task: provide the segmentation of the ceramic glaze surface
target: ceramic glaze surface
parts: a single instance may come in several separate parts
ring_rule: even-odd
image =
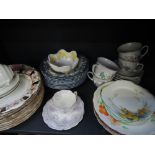
[[[15,88],[16,90],[16,88],[18,85],[20,81],[19,79],[19,75],[17,74],[15,74],[12,80],[9,85],[4,87],[0,88],[0,98],[1,98],[7,95],[13,91]]]
[[[66,52],[68,51],[61,49],[63,50],[59,50],[56,54],[50,54],[48,57],[49,64],[54,71],[62,73],[67,73],[74,69],[77,66],[79,59],[77,56],[77,55],[76,51]]]
[[[52,99],[53,103],[56,107],[61,108],[67,109],[70,108],[75,104],[76,100],[76,93],[75,95],[72,91],[68,90],[62,90],[58,92],[54,94],[54,95]]]
[[[12,70],[9,66],[0,64],[0,82],[1,80],[0,84],[0,88],[7,86],[9,86],[10,83],[13,78],[14,74]]]

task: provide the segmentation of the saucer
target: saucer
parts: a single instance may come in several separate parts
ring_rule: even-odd
[[[144,70],[140,70],[132,71],[126,70],[123,68],[122,68],[116,73],[119,74],[123,76],[133,77],[137,76],[141,76],[143,74]]]
[[[57,130],[67,130],[72,128],[78,125],[81,120],[83,119],[84,111],[84,104],[80,97],[78,96],[77,95],[77,100],[73,107],[69,111],[65,112],[62,111],[58,109],[57,108],[56,110],[54,105],[53,107],[52,100],[49,100],[46,104],[43,109],[42,116],[45,123],[48,127]]]
[[[136,76],[128,76],[122,75],[118,73],[116,75],[114,78],[114,80],[126,80],[131,81],[137,84],[139,84],[140,83],[144,73],[144,71],[142,71],[141,74],[140,74]]]

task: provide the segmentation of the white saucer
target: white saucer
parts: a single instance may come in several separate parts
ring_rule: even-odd
[[[51,101],[49,100],[45,106],[44,105],[42,116],[44,121],[47,125],[49,127],[56,130],[66,130],[70,129],[74,127],[83,119],[84,111],[84,104],[80,97],[77,97],[77,102],[75,104],[74,108],[67,112],[62,112],[61,110],[57,110],[51,105]]]
[[[15,90],[19,83],[19,76],[20,75],[16,74],[15,75],[10,83],[10,85],[6,87],[0,88],[0,98],[1,98],[7,95],[13,91],[14,91],[14,88]]]

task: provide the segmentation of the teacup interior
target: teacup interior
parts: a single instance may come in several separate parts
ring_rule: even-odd
[[[119,68],[114,62],[110,60],[103,57],[99,57],[97,60],[98,63],[112,70],[117,71]]]
[[[133,52],[140,49],[142,46],[142,44],[138,42],[132,42],[130,43],[126,43],[120,46],[119,46],[117,50],[119,51],[117,52],[130,52],[128,51]]]

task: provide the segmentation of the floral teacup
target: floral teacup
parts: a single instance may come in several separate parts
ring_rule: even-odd
[[[95,84],[95,85],[99,86],[100,85],[103,83],[107,82],[112,81],[115,75],[119,68],[115,63],[110,60],[109,60],[105,58],[101,57],[97,59],[97,64],[94,64],[92,67],[92,72],[88,72],[88,74],[87,74],[90,80],[91,79]]]

